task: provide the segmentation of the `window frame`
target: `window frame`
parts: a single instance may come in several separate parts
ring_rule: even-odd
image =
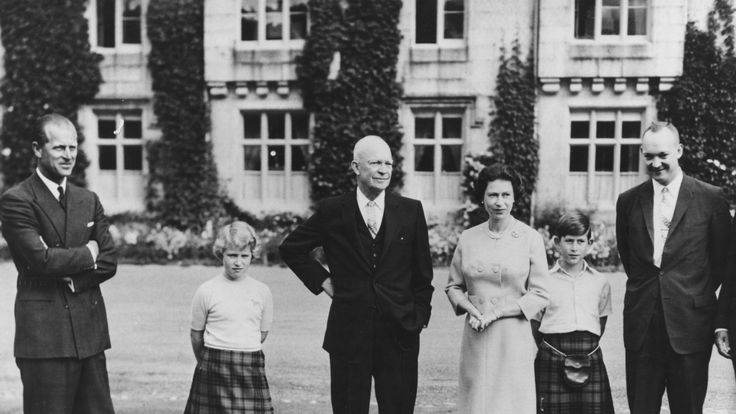
[[[308,168],[313,147],[313,137],[312,133],[314,124],[313,114],[301,109],[243,109],[239,110],[241,126],[241,131],[239,143],[241,165],[239,169],[241,175],[258,175],[260,182],[260,192],[257,203],[266,203],[273,200],[266,197],[269,173],[283,173],[285,183],[289,183],[294,174],[308,174],[308,170],[298,171],[292,171],[293,150],[295,146],[306,146],[308,151],[304,161]],[[284,116],[284,138],[274,139],[268,137],[268,114],[280,114]],[[268,163],[268,146],[284,146],[284,170],[270,170]],[[245,138],[245,113],[252,114],[258,114],[260,118],[260,138]],[[307,138],[293,138],[292,133],[292,117],[296,112],[307,116]],[[260,170],[245,170],[245,147],[259,147]],[[305,200],[290,200],[288,190],[283,198],[287,201],[303,202]]]
[[[146,153],[145,148],[143,111],[139,109],[134,109],[130,110],[126,109],[114,110],[100,109],[94,111],[97,128],[96,140],[95,144],[98,149],[97,164],[96,166],[99,173],[114,173],[118,175],[131,174],[147,174]],[[125,169],[124,148],[127,146],[137,146],[141,147],[141,169]],[[99,147],[114,147],[116,155],[116,169],[105,169],[101,168],[99,156]],[[115,120],[116,129],[121,128],[121,120],[122,124],[121,134],[113,138],[100,138],[99,123],[102,120]],[[125,137],[124,131],[125,123],[132,120],[140,121],[141,125],[141,136],[135,138]]]
[[[641,41],[648,40],[651,34],[652,4],[652,0],[645,0],[647,4],[643,7],[646,13],[645,34],[628,35],[629,1],[631,0],[620,0],[619,9],[619,34],[606,35],[602,34],[603,15],[603,0],[594,0],[594,15],[593,34],[592,38],[586,37],[577,37],[578,22],[576,16],[579,2],[584,0],[574,0],[572,17],[573,25],[572,36],[574,40],[579,42],[622,41]]]
[[[641,146],[641,135],[645,128],[645,122],[647,114],[646,108],[634,107],[626,108],[570,108],[569,117],[567,125],[567,134],[566,143],[568,148],[566,173],[568,177],[585,175],[587,179],[587,191],[586,198],[589,202],[595,199],[594,192],[598,178],[605,174],[610,174],[613,181],[613,196],[620,194],[622,177],[621,164],[622,147],[632,145]],[[613,166],[612,171],[598,171],[596,164],[596,149],[603,146],[613,146]],[[573,147],[588,147],[587,171],[570,171],[570,158]],[[601,121],[614,121],[614,138],[596,138],[597,124]],[[640,132],[637,138],[622,138],[623,122],[636,121],[640,123]],[[588,121],[588,138],[572,138],[572,124],[576,121]],[[644,164],[640,153],[637,161],[639,166],[637,171],[625,171],[622,173],[640,176],[644,173]],[[609,200],[597,199],[597,203],[613,201]]]
[[[417,42],[417,22],[418,0],[415,0],[412,21],[412,47],[424,47],[428,48],[441,47],[462,47],[467,43],[468,35],[468,13],[469,0],[463,0],[463,37],[456,39],[444,39],[445,25],[445,17],[446,13],[444,8],[446,0],[435,0],[436,4],[436,20],[435,25],[436,29],[435,34],[436,38],[434,43],[421,43]]]
[[[462,177],[463,158],[465,154],[468,135],[469,121],[469,107],[460,103],[451,103],[443,104],[439,103],[434,105],[409,106],[410,121],[405,136],[406,159],[405,170],[410,179],[416,179],[420,176],[431,175],[432,179],[432,195],[421,195],[435,205],[441,205],[451,200],[440,197],[443,176],[457,176],[460,184]],[[416,146],[430,146],[434,148],[432,171],[415,171]],[[459,171],[442,171],[442,146],[456,146],[460,148]],[[429,118],[428,114],[433,118],[434,138],[416,138],[416,118]],[[462,136],[455,138],[442,138],[443,118],[459,118],[461,122],[460,130]],[[452,200],[459,203],[463,200]]]
[[[89,30],[90,44],[93,50],[99,53],[105,54],[122,52],[125,53],[138,53],[142,51],[144,40],[146,36],[145,29],[145,10],[148,2],[144,0],[140,0],[140,43],[123,43],[123,24],[124,20],[123,15],[123,8],[125,0],[114,0],[115,4],[115,37],[114,46],[102,46],[98,44],[98,40],[97,29],[98,25],[97,12],[98,0],[90,0],[88,4],[87,13],[87,18],[89,25]]]
[[[266,5],[268,0],[256,0],[257,4],[256,16],[257,26],[257,35],[255,40],[242,40],[242,0],[235,1],[236,11],[235,16],[237,20],[237,31],[236,44],[241,48],[249,49],[256,48],[270,48],[276,46],[280,47],[299,48],[303,47],[305,39],[291,39],[291,10],[292,0],[282,0],[282,22],[281,39],[266,39],[267,33],[266,29],[267,19]],[[306,30],[305,37],[309,35],[310,21],[310,14],[307,1],[306,24]]]

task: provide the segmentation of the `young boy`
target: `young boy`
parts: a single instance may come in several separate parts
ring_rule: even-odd
[[[223,265],[222,273],[201,285],[195,294],[192,303],[191,343],[197,363],[185,414],[224,413],[272,413],[273,409],[266,375],[262,344],[265,340],[272,322],[273,305],[271,292],[267,286],[249,276],[247,272],[257,243],[255,232],[247,223],[237,221],[220,230],[213,246],[213,252]]]
[[[591,240],[589,217],[579,212],[572,212],[562,216],[558,221],[553,240],[560,257],[551,270],[547,285],[549,296],[549,305],[531,320],[534,336],[540,346],[535,362],[535,369],[538,412],[548,414],[554,413],[567,414],[610,414],[614,413],[609,381],[599,345],[599,340],[604,331],[607,318],[612,312],[610,286],[606,278],[588,265],[584,258],[590,248]]]

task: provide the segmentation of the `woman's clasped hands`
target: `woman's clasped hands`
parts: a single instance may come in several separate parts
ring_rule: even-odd
[[[482,332],[491,324],[502,317],[501,313],[498,309],[494,308],[487,313],[483,314],[477,311],[471,313],[468,319],[468,323],[472,329],[478,332]]]

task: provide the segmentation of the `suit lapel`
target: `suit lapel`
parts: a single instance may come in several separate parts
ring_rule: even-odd
[[[351,245],[354,247],[358,254],[362,259],[362,263],[366,269],[369,269],[369,263],[368,258],[362,248],[358,236],[358,229],[356,220],[356,216],[360,214],[358,210],[356,193],[354,191],[347,194],[343,199],[343,206],[342,210],[343,214],[342,221],[342,225]]]
[[[390,245],[396,237],[399,231],[401,226],[399,226],[400,218],[399,216],[400,212],[398,198],[388,193],[386,195],[384,212],[382,225],[384,228],[384,239],[380,262],[382,261],[386,254]]]
[[[639,201],[649,237],[653,247],[654,238],[653,217],[653,185],[650,179],[644,183],[640,192],[639,193]]]
[[[38,176],[34,173],[31,180],[31,187],[35,198],[35,202],[39,205],[41,209],[51,222],[59,238],[66,244],[65,232],[67,215],[63,208]]]
[[[79,189],[68,183],[67,185],[66,202],[66,215],[66,229],[65,240],[68,246],[76,244],[75,236],[80,238],[79,229],[86,229],[86,221],[88,217],[83,212],[82,205],[84,200],[80,195]],[[76,230],[77,233],[72,233]]]
[[[677,201],[670,225],[667,240],[668,241],[676,228],[681,221],[689,207],[693,198],[693,182],[688,176],[684,176],[679,193],[678,194]]]

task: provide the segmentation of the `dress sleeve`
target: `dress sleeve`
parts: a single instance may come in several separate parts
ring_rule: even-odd
[[[191,309],[191,330],[203,331],[205,328],[208,310],[207,300],[209,295],[206,294],[207,289],[206,290],[204,284],[198,288],[193,297]]]
[[[265,303],[262,311],[261,320],[261,325],[260,329],[262,332],[266,332],[270,331],[273,319],[273,301],[272,294],[268,286],[264,285],[264,297]]]
[[[458,307],[458,303],[466,299],[466,293],[467,289],[462,271],[462,237],[461,237],[454,252],[449,271],[449,275],[447,284],[445,288],[445,292],[456,315],[461,315],[465,313],[464,309]]]
[[[543,241],[540,235],[533,230],[530,237],[529,262],[530,266],[527,282],[527,292],[519,299],[518,304],[527,320],[532,319],[541,311],[546,308],[548,301],[548,293],[545,284],[548,277],[548,271],[546,255]]]
[[[599,317],[607,316],[612,314],[611,291],[610,284],[606,278],[601,294],[599,304]]]

